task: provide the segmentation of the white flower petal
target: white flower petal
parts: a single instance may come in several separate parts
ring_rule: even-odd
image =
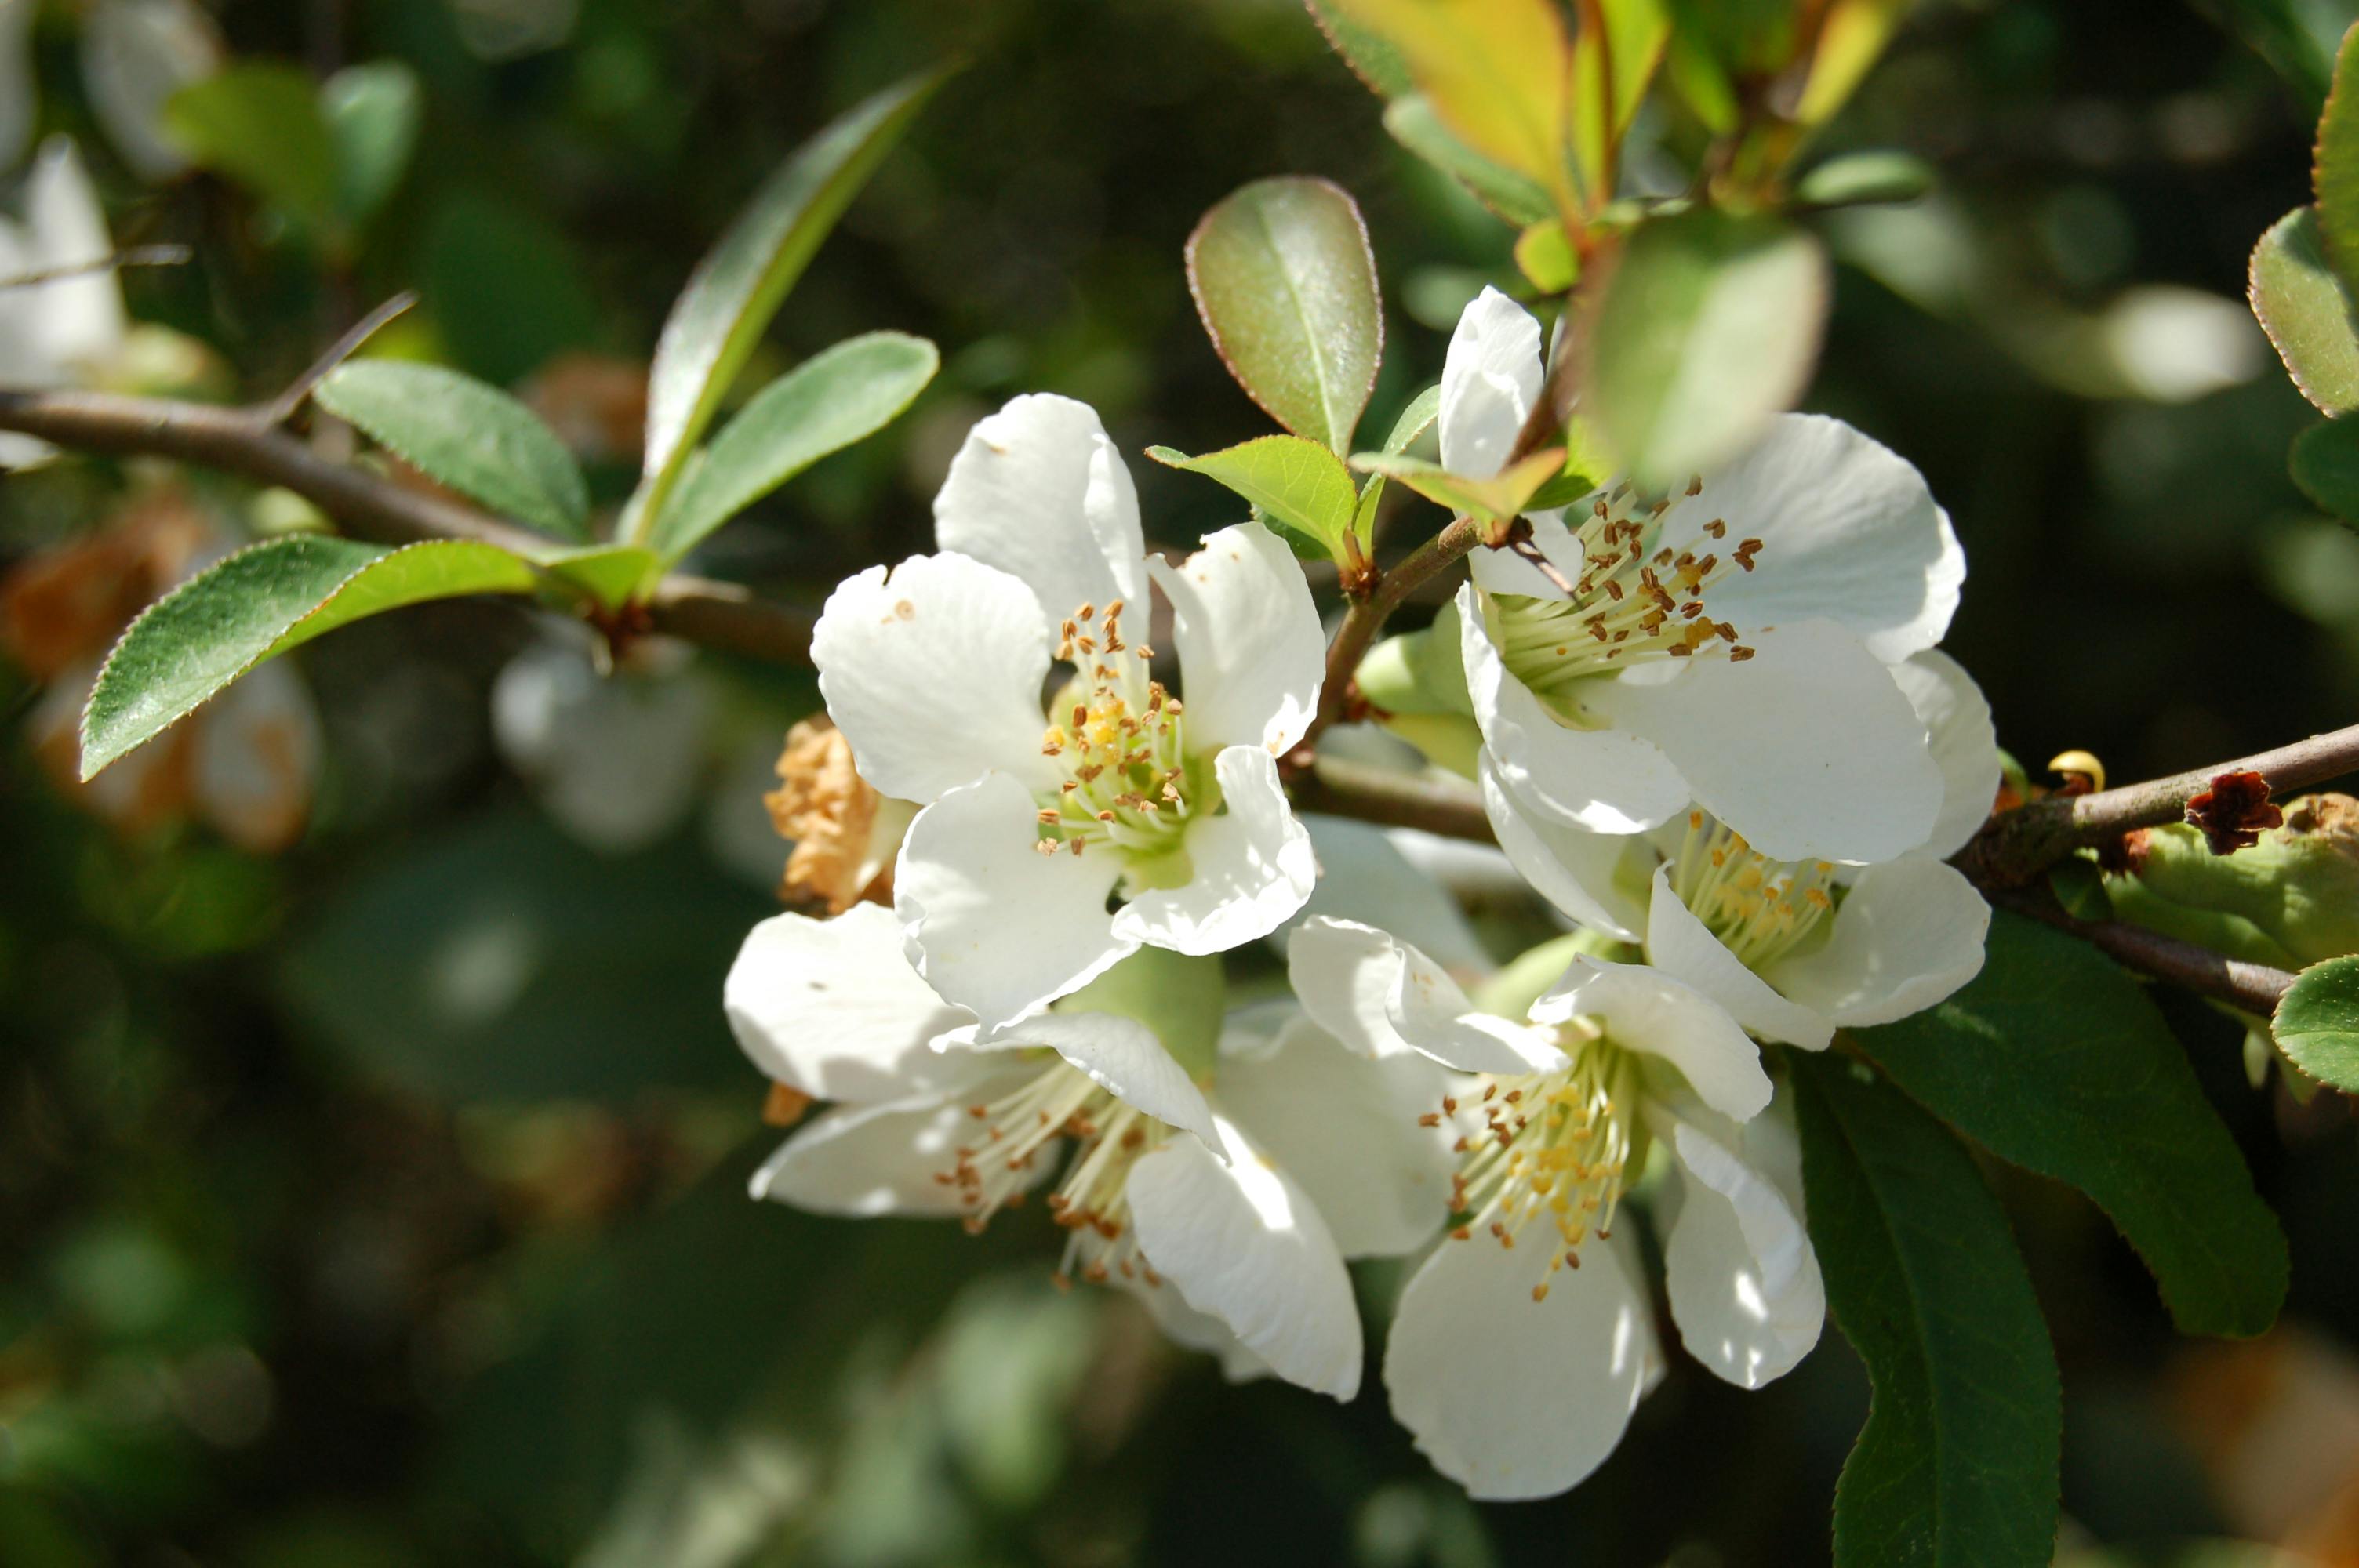
[[[823,1112],[797,1131],[756,1173],[749,1185],[751,1195],[819,1213],[860,1217],[892,1216],[939,1217],[962,1213],[960,1187],[935,1179],[956,1166],[958,1147],[973,1137],[968,1099],[991,1100],[1017,1088],[1036,1070],[1027,1068],[975,1081],[967,1097],[924,1096],[876,1104],[847,1106]],[[1028,1183],[1044,1180],[1056,1162],[1043,1159]]]
[[[1583,1248],[1579,1267],[1557,1271],[1544,1301],[1531,1299],[1548,1254],[1539,1248],[1503,1249],[1485,1238],[1442,1243],[1411,1279],[1400,1300],[1385,1352],[1385,1375],[1393,1411],[1436,1468],[1481,1500],[1538,1498],[1565,1491],[1590,1475],[1615,1448],[1658,1360],[1648,1304],[1612,1245]]]
[[[1527,806],[1502,776],[1496,760],[1486,746],[1478,758],[1477,771],[1487,816],[1503,851],[1532,887],[1574,923],[1630,941],[1639,941],[1646,914],[1618,883],[1615,873],[1634,839],[1630,836],[1600,834],[1554,821]]]
[[[1748,453],[1706,479],[1701,495],[1682,502],[1667,526],[1665,543],[1701,554],[1754,537],[1764,541],[1755,571],[1725,573],[1706,593],[1712,615],[1737,624],[1749,643],[1756,629],[1816,618],[1834,621],[1859,638],[1882,662],[1896,663],[1940,641],[1957,605],[1966,564],[1950,523],[1912,464],[1840,420],[1811,415],[1785,415]],[[1726,523],[1725,543],[1705,538],[1702,525],[1716,517]]]
[[[1568,597],[1562,588],[1533,563],[1509,549],[1480,546],[1468,554],[1470,573],[1475,586],[1484,592],[1516,594],[1537,599],[1560,600]],[[1531,532],[1531,542],[1562,578],[1577,582],[1585,561],[1585,550],[1564,521],[1568,510],[1560,508],[1524,514]]]
[[[1458,599],[1462,654],[1478,723],[1501,774],[1527,803],[1564,822],[1603,833],[1637,833],[1666,820],[1688,804],[1689,785],[1654,741],[1620,730],[1575,730],[1558,722],[1534,694],[1508,671],[1487,633],[1473,584],[1462,585]],[[1583,689],[1612,690],[1619,682],[1601,679]]]
[[[1147,566],[1171,602],[1189,750],[1199,752],[1234,745],[1255,745],[1280,755],[1299,742],[1317,708],[1325,659],[1325,638],[1304,575],[1286,546],[1259,524],[1246,523],[1215,532],[1178,568],[1157,557]]]
[[[1376,928],[1344,921],[1316,917],[1297,929],[1288,944],[1289,979],[1309,1017],[1350,1050],[1377,1058],[1412,1050],[1461,1071],[1508,1074],[1554,1070],[1565,1058],[1537,1031],[1478,1011],[1462,989],[1425,954]]]
[[[1720,656],[1690,660],[1669,678],[1619,678],[1583,689],[1589,705],[1608,720],[1656,742],[1682,773],[1699,803],[1770,858],[1866,863],[1893,858],[1925,842],[1940,806],[1942,781],[1928,750],[1925,728],[1888,669],[1847,632],[1822,620],[1787,626],[1754,639],[1758,656],[1740,664]]]
[[[1183,886],[1144,892],[1114,913],[1114,935],[1131,946],[1145,943],[1195,956],[1222,952],[1268,934],[1299,910],[1316,884],[1316,860],[1307,830],[1294,818],[1270,753],[1256,745],[1227,746],[1214,760],[1225,808],[1223,814],[1190,823],[1185,846],[1193,871]]]
[[[82,22],[82,69],[90,100],[110,140],[136,176],[152,183],[168,178],[185,168],[185,159],[162,131],[164,105],[179,89],[219,70],[224,51],[208,14],[190,0],[99,0]]]
[[[307,687],[288,664],[274,661],[256,667],[208,701],[192,738],[194,800],[204,818],[231,841],[258,853],[276,852],[292,844],[305,827],[319,767],[321,744],[319,719]]]
[[[1681,1119],[1673,1129],[1672,1149],[1690,1179],[1666,1245],[1666,1291],[1686,1349],[1715,1374],[1740,1387],[1755,1390],[1788,1372],[1815,1346],[1824,1322],[1825,1300],[1821,1271],[1799,1207],[1749,1157],[1754,1139],[1791,1138],[1775,1118],[1763,1116],[1741,1129],[1724,1121],[1713,1128]]]
[[[827,921],[786,913],[763,921],[749,933],[724,984],[723,1006],[739,1045],[765,1074],[817,1098],[864,1102],[900,1099],[920,1090],[949,1086],[973,1076],[972,1058],[932,1049],[934,1040],[972,1022],[969,1014],[944,1002],[920,979],[904,956],[901,924],[890,909],[863,903]]]
[[[1440,1069],[1419,1055],[1405,1053],[1372,1062],[1352,1053],[1308,1020],[1298,1018],[1271,1052],[1253,1056],[1223,1056],[1216,1092],[1223,1111],[1266,1150],[1311,1198],[1345,1258],[1398,1255],[1430,1239],[1447,1217],[1454,1161],[1440,1132],[1419,1126],[1419,1117],[1436,1110],[1448,1083]]]
[[[973,1048],[989,1051],[1046,1045],[1110,1094],[1147,1115],[1193,1135],[1210,1144],[1216,1141],[1212,1111],[1202,1092],[1149,1028],[1133,1019],[1108,1013],[1075,1011],[1037,1015],[977,1035]]]
[[[1891,668],[1894,677],[1927,728],[1931,755],[1944,781],[1942,807],[1920,852],[1942,860],[1962,849],[1990,816],[2002,773],[1991,709],[1975,682],[1956,662],[1939,650],[1928,650]]]
[[[1306,1194],[1232,1122],[1215,1115],[1222,1159],[1202,1142],[1175,1139],[1136,1161],[1125,1192],[1143,1255],[1194,1309],[1219,1318],[1280,1378],[1346,1401],[1357,1391],[1364,1359],[1360,1325],[1348,1272],[1321,1216]]]
[[[927,982],[948,1000],[973,1011],[984,1029],[1003,1025],[1088,982],[1138,946],[1114,934],[1105,903],[1123,868],[1118,854],[1038,854],[1034,798],[1011,776],[997,773],[944,795],[913,820],[895,868],[896,912],[904,925],[906,949]]]
[[[1532,1007],[1534,1020],[1553,1022],[1585,1014],[1599,1018],[1615,1045],[1658,1056],[1677,1069],[1710,1108],[1741,1121],[1758,1114],[1769,1102],[1773,1087],[1761,1064],[1759,1049],[1722,1007],[1697,990],[1651,967],[1606,962],[1578,955],[1564,979]]]
[[[830,596],[812,636],[812,656],[830,714],[851,743],[859,772],[886,795],[927,803],[994,770],[1005,771],[1035,789],[1053,787],[1058,778],[1053,763],[1040,753],[1045,729],[1040,695],[1050,660],[1050,628],[1030,589],[1015,577],[960,556],[913,557],[890,572],[875,567],[847,579]]]
[[[1648,962],[1716,1002],[1745,1029],[1761,1037],[1813,1050],[1824,1049],[1831,1041],[1835,1022],[1821,1011],[1791,999],[1745,965],[1672,892],[1669,865],[1657,867],[1647,917],[1646,952]]]
[[[1810,953],[1772,967],[1769,978],[1786,995],[1846,1026],[1864,1026],[1894,1022],[1946,999],[1973,978],[1982,968],[1991,909],[1981,894],[1961,872],[1943,862],[1915,855],[1866,869],[1842,901],[1827,942]]]
[[[1082,403],[1049,394],[1018,396],[973,427],[934,502],[937,545],[1014,574],[1031,588],[1052,627],[1086,603],[1100,611],[1115,599],[1128,601],[1141,629],[1147,619],[1143,539],[1133,481],[1092,407]]]
[[[1446,892],[1440,871],[1419,867],[1403,849],[1412,830],[1386,830],[1357,820],[1307,813],[1299,818],[1311,838],[1319,871],[1319,880],[1298,921],[1318,915],[1365,923],[1378,921],[1454,973],[1472,976],[1490,968],[1490,959],[1458,902]],[[1269,938],[1283,952],[1287,929]]]
[[[104,261],[114,252],[103,211],[72,139],[60,135],[44,142],[28,178],[25,200],[27,230],[40,270],[57,271]],[[41,354],[56,364],[86,373],[117,354],[128,328],[120,286],[114,268],[99,266],[77,276],[42,284],[27,292],[38,307],[28,315]]]
[[[1181,1347],[1214,1356],[1220,1360],[1224,1379],[1233,1383],[1243,1383],[1272,1375],[1268,1364],[1243,1345],[1223,1320],[1190,1307],[1169,1281],[1150,1286],[1141,1278],[1125,1279],[1118,1273],[1110,1275],[1107,1284],[1126,1291],[1141,1302],[1158,1328]]]
[[[1495,476],[1506,464],[1523,425],[1542,387],[1541,338],[1538,321],[1497,289],[1487,287],[1464,308],[1448,348],[1440,386],[1439,444],[1441,465],[1453,473],[1478,480]]]

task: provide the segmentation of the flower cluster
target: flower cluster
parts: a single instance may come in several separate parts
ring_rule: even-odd
[[[1620,1222],[1638,1211],[1658,1230],[1670,1316],[1692,1357],[1747,1389],[1780,1377],[1816,1344],[1825,1308],[1777,1054],[1934,1004],[1978,971],[1989,910],[1946,860],[1986,815],[2000,773],[1989,715],[1969,677],[1936,648],[1959,599],[1962,552],[1914,469],[1839,421],[1789,416],[1737,460],[1663,496],[1620,482],[1517,523],[1515,549],[1482,549],[1434,633],[1460,672],[1468,745],[1428,748],[1436,764],[1465,763],[1500,846],[1494,859],[1579,929],[1497,969],[1431,956],[1388,928],[1413,913],[1333,861],[1366,838],[1310,832],[1288,803],[1287,774],[1318,713],[1327,651],[1307,580],[1286,546],[1256,520],[1219,530],[1180,561],[1148,553],[1128,470],[1089,407],[1025,395],[974,427],[935,502],[938,552],[854,576],[830,598],[813,641],[832,728],[804,732],[783,823],[809,840],[798,865],[837,867],[824,919],[781,914],[753,932],[728,981],[727,1011],[744,1048],[793,1103],[831,1101],[761,1169],[756,1194],[832,1214],[952,1216],[977,1228],[1038,1194],[1063,1238],[1058,1276],[1134,1292],[1176,1340],[1220,1354],[1231,1376],[1275,1375],[1343,1399],[1358,1389],[1364,1351],[1348,1259],[1408,1258],[1383,1366],[1394,1411],[1438,1468],[1482,1498],[1560,1492],[1602,1463],[1664,1367],[1638,1254]],[[1451,346],[1438,416],[1442,466],[1478,480],[1506,466],[1541,389],[1539,325],[1500,295],[1470,305]],[[1284,948],[1288,991],[1230,1009],[1266,936]]]

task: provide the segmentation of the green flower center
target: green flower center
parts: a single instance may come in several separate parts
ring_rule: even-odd
[[[1073,664],[1077,674],[1060,695],[1043,736],[1042,753],[1057,760],[1066,777],[1060,786],[1038,796],[1039,852],[1082,854],[1089,845],[1104,844],[1137,860],[1173,851],[1187,821],[1205,802],[1184,752],[1183,705],[1148,675],[1153,649],[1124,642],[1119,621],[1125,605],[1118,600],[1100,610],[1086,603],[1061,625],[1058,659]]]
[[[1741,962],[1756,970],[1789,954],[1813,937],[1836,907],[1835,866],[1826,861],[1787,862],[1771,860],[1752,849],[1743,837],[1695,809],[1690,811],[1686,833],[1669,881],[1673,893]]]

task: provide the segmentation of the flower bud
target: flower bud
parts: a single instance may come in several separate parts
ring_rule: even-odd
[[[2176,824],[2131,835],[2124,847],[2126,875],[2110,879],[2108,890],[2122,918],[2246,959],[2297,969],[2332,957],[2359,952],[2359,799],[2322,793],[2285,803],[2283,826],[2259,832],[2257,843],[2227,855],[2214,854],[2197,827]]]

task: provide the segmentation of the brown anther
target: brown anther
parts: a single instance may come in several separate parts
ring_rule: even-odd
[[[1702,481],[1700,474],[1691,476],[1685,492],[1687,496],[1691,498],[1700,494],[1702,488]]]
[[[1041,808],[1036,813],[1037,820],[1045,825],[1057,823],[1062,815],[1060,810],[1052,808]]]
[[[776,1127],[792,1126],[800,1119],[813,1102],[813,1097],[786,1084],[774,1082],[769,1088],[761,1114],[765,1124]]]
[[[1429,1112],[1420,1116],[1419,1119],[1419,1125],[1427,1128],[1434,1128],[1439,1126],[1441,1119],[1440,1114]]]
[[[1725,520],[1715,518],[1704,525],[1704,532],[1714,540],[1723,539],[1726,530]]]
[[[1739,644],[1731,648],[1728,656],[1732,663],[1745,662],[1756,656],[1757,650],[1751,647]]]
[[[1095,619],[1095,608],[1093,602],[1085,602],[1077,611],[1076,620],[1084,623]]]
[[[1070,853],[1078,859],[1083,852],[1086,840],[1077,837],[1067,840]]]

